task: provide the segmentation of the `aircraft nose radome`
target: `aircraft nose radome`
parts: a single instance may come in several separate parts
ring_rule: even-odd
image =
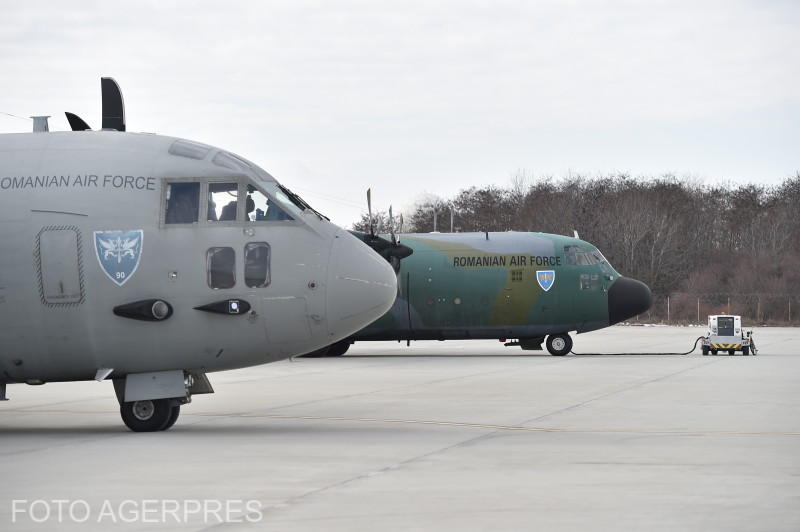
[[[327,308],[329,331],[335,341],[342,339],[365,327],[387,312],[393,304],[397,293],[397,280],[395,272],[389,263],[362,242],[347,232],[342,231],[334,241],[330,256],[327,295]]]
[[[638,315],[648,310],[652,305],[653,301],[651,292],[648,286],[642,282],[634,279],[623,277],[619,277],[611,286],[608,293],[608,304],[609,324],[612,325]]]

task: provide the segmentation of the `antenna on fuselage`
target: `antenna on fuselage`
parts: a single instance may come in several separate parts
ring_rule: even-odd
[[[49,132],[48,120],[50,116],[33,116],[29,117],[33,120],[33,132]]]

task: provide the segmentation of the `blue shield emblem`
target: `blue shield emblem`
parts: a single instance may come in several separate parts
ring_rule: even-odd
[[[541,271],[536,271],[536,278],[539,285],[544,291],[549,291],[552,287],[554,283],[555,279],[555,270],[545,270]]]
[[[94,231],[94,244],[98,260],[105,274],[119,286],[123,285],[133,276],[137,269],[141,258],[143,242],[143,230],[135,230],[131,231]]]

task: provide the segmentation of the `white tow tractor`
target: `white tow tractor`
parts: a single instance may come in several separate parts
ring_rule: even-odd
[[[737,351],[741,351],[743,356],[757,355],[757,350],[752,335],[752,330],[745,332],[741,325],[741,316],[731,315],[709,315],[708,320],[709,331],[702,341],[702,354],[705,356],[709,354],[716,355],[720,352],[726,352],[730,355],[735,355]]]

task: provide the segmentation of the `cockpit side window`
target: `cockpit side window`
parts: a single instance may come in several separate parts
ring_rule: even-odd
[[[200,191],[200,183],[196,182],[167,183],[165,215],[164,224],[183,224],[196,223],[198,220],[198,214]]]
[[[566,260],[566,265],[577,265],[577,260],[578,246],[570,245],[566,245],[568,246],[564,246],[564,252]]]
[[[208,197],[207,220],[210,222],[237,221],[238,184],[234,182],[230,183],[209,183],[208,188]]]
[[[278,205],[268,197],[252,185],[247,185],[246,212],[246,221],[252,222],[293,220],[293,218],[288,214]]]

